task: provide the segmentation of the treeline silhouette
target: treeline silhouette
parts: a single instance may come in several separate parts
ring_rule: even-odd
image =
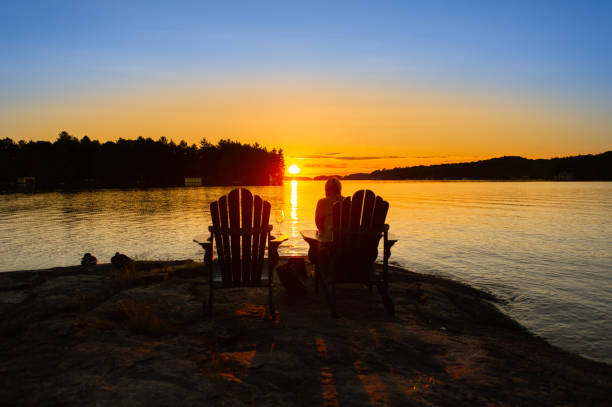
[[[522,179],[561,180],[599,180],[608,181],[612,180],[612,150],[598,155],[581,155],[568,157],[547,159],[528,159],[516,156],[508,156],[472,162],[407,167],[377,170],[370,173],[357,173],[343,177],[344,179],[367,180],[377,179],[384,180],[402,180],[406,179],[423,180],[429,179],[438,180],[518,180]]]
[[[187,177],[201,177],[204,185],[265,185],[281,183],[284,170],[284,159],[282,149],[270,151],[256,143],[252,145],[229,140],[221,140],[215,145],[203,138],[198,145],[188,145],[184,140],[177,143],[162,136],[158,141],[141,137],[135,140],[120,139],[101,143],[86,136],[79,139],[62,130],[55,142],[41,141],[15,142],[9,138],[0,140],[0,183],[6,186],[15,185],[17,177],[35,177],[36,188],[162,187],[183,186]]]

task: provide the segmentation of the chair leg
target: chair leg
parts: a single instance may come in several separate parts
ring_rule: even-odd
[[[278,263],[276,262],[273,263],[269,261],[268,266],[268,314],[272,319],[276,319],[276,311],[273,296],[274,274],[275,265]]]
[[[380,283],[376,285],[381,296],[385,309],[390,316],[393,316],[395,313],[395,308],[393,303],[389,295],[388,288],[387,284],[383,283]]]
[[[205,248],[204,259],[204,267],[208,276],[209,290],[208,303],[203,305],[204,316],[212,316],[213,290],[213,272],[214,268],[213,263],[213,236],[211,232],[211,237],[208,239],[210,243],[203,245],[204,250]]]
[[[272,286],[271,284],[268,286],[269,290],[269,304],[268,311],[269,309],[269,314],[274,320],[276,317],[276,311],[274,302],[273,297],[273,293]]]
[[[326,280],[324,275],[320,277],[320,281],[322,286],[325,297],[327,303],[330,308],[331,314],[333,318],[336,318],[337,316],[335,304],[335,284],[331,283],[331,288],[329,283]]]
[[[330,259],[326,258],[317,265],[316,272],[316,278],[321,282],[325,296],[333,318],[337,318],[336,308],[335,301],[335,281],[333,281],[332,266]]]
[[[212,316],[213,298],[213,290],[212,281],[209,286],[209,293],[208,300],[207,304],[204,305],[204,315],[210,317]]]
[[[325,283],[323,283],[323,288],[326,298],[328,305],[330,308],[330,310],[332,318],[337,318],[337,315],[335,303],[335,295],[331,293],[329,288],[327,287]]]
[[[336,284],[332,282],[331,289],[331,300],[330,304],[332,316],[333,318],[337,318],[336,305]]]

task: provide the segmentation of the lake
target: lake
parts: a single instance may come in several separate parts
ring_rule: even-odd
[[[342,194],[350,195],[358,189],[369,188],[389,201],[390,209],[387,220],[398,242],[392,250],[391,262],[414,271],[441,275],[465,282],[493,293],[507,302],[502,309],[533,332],[561,347],[601,361],[612,362],[612,183],[594,182],[521,182],[344,181]],[[0,271],[46,268],[79,264],[84,252],[91,252],[102,262],[108,262],[117,250],[136,259],[201,259],[202,251],[192,240],[206,238],[209,222],[209,203],[229,191],[230,186],[139,190],[109,190],[0,195]],[[249,188],[271,202],[273,211],[284,211],[284,219],[279,228],[291,237],[282,252],[306,254],[307,246],[299,236],[299,229],[314,229],[314,209],[323,192],[323,181],[290,181],[281,186]],[[278,229],[273,212],[271,223]]]

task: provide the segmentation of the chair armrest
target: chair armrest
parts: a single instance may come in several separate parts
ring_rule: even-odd
[[[269,246],[269,253],[275,253],[276,256],[278,256],[278,247],[284,242],[288,240],[288,236],[284,234],[279,236],[274,236],[270,235]]]
[[[208,266],[212,264],[213,254],[213,243],[211,238],[209,238],[207,242],[201,242],[194,239],[193,241],[201,246],[205,251],[204,256],[204,260],[205,266]]]
[[[269,241],[271,245],[273,244],[277,245],[277,247],[284,242],[288,240],[288,236],[286,234],[282,234],[284,235],[276,236],[270,235],[271,238],[274,238]]]
[[[329,239],[326,239],[321,236],[317,230],[301,230],[300,233],[305,241],[310,245],[317,244],[315,245],[321,244],[332,243],[333,241]]]
[[[284,242],[288,240],[288,235],[282,235],[275,237],[271,235],[270,236],[268,251],[268,255],[269,263],[272,269],[278,262],[279,258],[278,251],[278,247]]]
[[[388,231],[389,229],[388,225],[385,225],[386,227],[384,231],[384,246],[383,250],[384,250],[383,256],[385,264],[387,262],[391,255],[391,248],[398,240],[395,236],[391,235]]]

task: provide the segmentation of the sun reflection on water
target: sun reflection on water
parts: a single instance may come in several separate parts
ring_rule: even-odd
[[[297,212],[298,206],[298,180],[291,180],[291,200],[290,198],[291,205],[291,237],[298,237],[298,216]]]

